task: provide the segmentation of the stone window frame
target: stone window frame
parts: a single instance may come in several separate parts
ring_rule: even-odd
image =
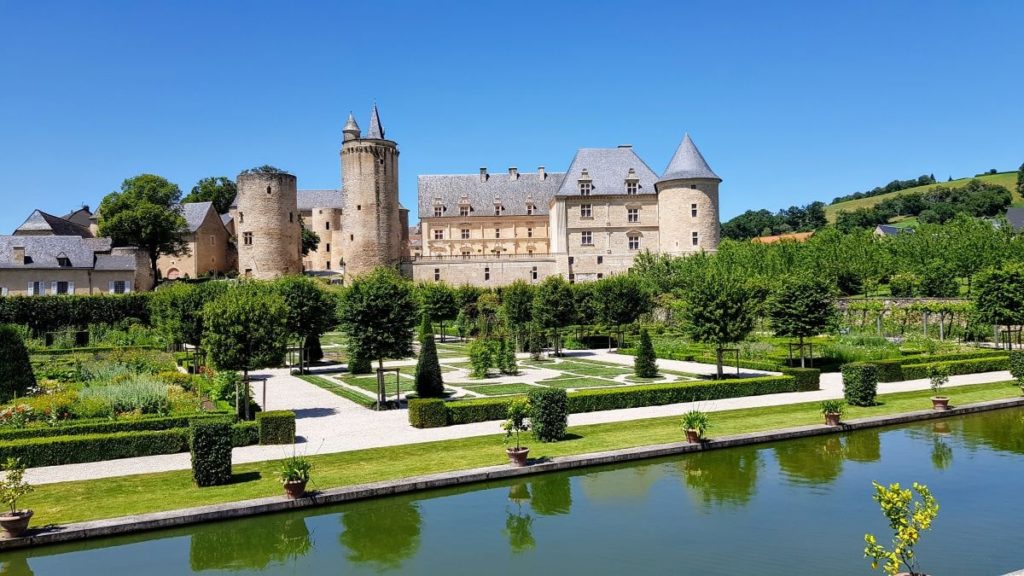
[[[580,238],[581,246],[593,246],[593,232],[589,230],[585,230],[580,232]]]
[[[698,217],[698,207],[697,203],[691,203],[691,217],[694,218]]]
[[[535,209],[535,204],[531,203],[527,203],[526,208],[526,215],[530,216],[534,215]]]
[[[632,251],[636,251],[640,250],[641,245],[641,241],[642,235],[638,232],[628,232],[627,235],[627,243],[628,249]]]
[[[440,228],[436,228],[434,229],[433,230],[433,240],[443,240],[444,238],[444,230]]]
[[[331,250],[331,244],[329,243],[325,243],[325,252],[329,253]]]
[[[490,281],[490,267],[485,267],[484,270],[484,281]]]
[[[539,276],[538,271],[538,267],[534,265],[531,269],[531,278],[533,281],[537,281]]]
[[[243,232],[243,245],[248,246],[253,246],[253,236],[254,238],[253,232],[249,231],[245,231],[247,232]]]
[[[468,228],[461,228],[460,235],[462,240],[467,240],[471,238],[471,230]]]
[[[627,215],[627,223],[639,223],[640,217],[640,207],[626,207]]]
[[[526,230],[527,236],[529,238],[533,238],[533,229],[532,227],[528,227]]]
[[[441,273],[440,272],[440,268],[434,268],[433,271],[434,281],[440,281],[440,277]]]
[[[692,246],[699,246],[699,232],[694,230],[691,234],[691,242]]]
[[[55,290],[52,292],[57,295],[68,295],[71,288],[71,283],[67,281],[55,281]]]
[[[626,180],[626,195],[637,195],[638,193],[639,185],[638,181],[634,180]]]
[[[463,217],[469,217],[472,210],[471,206],[467,204],[468,205],[460,205],[460,216]]]
[[[579,182],[579,188],[580,196],[584,196],[588,197],[592,195],[593,187],[592,182],[588,180],[583,180]]]
[[[443,206],[436,206],[436,204],[433,208],[433,216],[436,217],[442,217],[443,215],[443,210],[444,212]]]
[[[593,219],[593,205],[589,203],[580,204],[580,219]]]
[[[501,229],[500,227],[496,227],[495,230],[495,234],[494,238],[496,239],[500,239],[501,237]]]
[[[329,221],[325,221],[325,230],[330,230],[330,221],[328,220]]]

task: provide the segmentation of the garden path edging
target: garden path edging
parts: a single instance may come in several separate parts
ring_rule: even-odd
[[[1007,408],[1024,406],[1024,397],[982,402],[956,407],[946,411],[925,410],[851,420],[836,427],[811,425],[727,436],[708,440],[700,444],[681,442],[554,458],[525,467],[502,465],[450,472],[329,489],[298,500],[290,500],[279,496],[63,525],[32,530],[28,536],[0,541],[0,551],[127,534],[222,520],[328,505],[398,494],[579,468],[675,455],[693,452],[791,439],[928,420]]]

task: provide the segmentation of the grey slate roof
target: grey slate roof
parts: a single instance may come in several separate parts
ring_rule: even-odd
[[[655,183],[658,177],[643,160],[628,145],[615,148],[582,148],[578,150],[557,193],[558,196],[579,196],[579,180],[585,168],[592,183],[591,196],[610,195],[622,195],[626,193],[626,180],[632,168],[639,183],[637,195],[655,194]]]
[[[1006,218],[1014,232],[1019,232],[1024,231],[1024,208],[1016,207],[1011,207],[1007,209]]]
[[[108,271],[133,271],[137,268],[135,258],[129,255],[96,254],[95,270]]]
[[[418,175],[418,210],[421,218],[432,217],[435,198],[446,208],[443,214],[447,217],[459,217],[460,199],[467,198],[472,209],[471,216],[493,216],[495,198],[499,199],[504,209],[501,216],[527,215],[527,200],[534,202],[534,215],[547,215],[550,202],[561,185],[565,173],[547,173],[543,180],[538,173],[519,173],[517,179],[512,179],[508,173],[489,174],[483,181],[479,174],[435,175]]]
[[[685,135],[659,182],[681,179],[709,179],[722,180],[712,170],[703,157],[688,134]]]
[[[342,209],[344,204],[344,193],[340,190],[297,190],[297,206],[300,211],[311,210],[317,208],[331,208]]]
[[[376,104],[374,104],[371,113],[370,127],[365,137],[369,139],[384,139],[384,131],[381,124]]]
[[[76,236],[86,238],[93,236],[87,228],[60,217],[49,214],[37,209],[33,211],[27,219],[14,231],[14,235],[45,233],[60,236]]]
[[[914,228],[906,228],[883,224],[881,225],[877,225],[875,230],[876,234],[887,236],[896,236],[905,233],[914,233]]]
[[[220,216],[222,223],[226,226],[231,223],[233,219],[231,215],[229,214],[221,214]]]
[[[181,204],[182,214],[186,221],[190,233],[195,233],[203,223],[210,210],[214,210],[212,202],[192,202]]]
[[[71,268],[93,268],[95,253],[102,250],[110,251],[110,239],[83,238],[79,236],[11,236],[0,236],[0,268],[37,269],[59,269],[57,258],[63,256],[70,260]],[[31,264],[15,264],[13,251],[14,247],[24,247],[26,257],[33,259]]]

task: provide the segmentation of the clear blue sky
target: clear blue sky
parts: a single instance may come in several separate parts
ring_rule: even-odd
[[[928,172],[943,180],[992,169],[1015,170],[1024,159],[1023,1],[818,2],[378,2],[139,1],[69,2],[0,0],[0,159],[1,233],[9,233],[36,207],[59,215],[85,202],[94,207],[126,177],[150,171],[168,178],[187,192],[201,176],[235,176],[242,169],[268,163],[297,174],[300,188],[338,187],[341,128],[350,109],[365,130],[372,102],[377,101],[387,135],[401,145],[400,184],[403,203],[415,210],[417,173],[474,173],[478,167],[565,170],[576,148],[630,143],[657,173],[663,170],[684,132],[689,132],[724,182],[721,191],[723,221],[749,208],[778,208],[836,196]]]

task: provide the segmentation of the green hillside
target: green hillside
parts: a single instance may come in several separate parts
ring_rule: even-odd
[[[924,192],[936,186],[944,186],[953,188],[962,186],[974,178],[965,178],[947,182],[942,182],[935,184],[910,188],[886,194],[842,202],[825,207],[826,218],[831,223],[835,222],[838,211],[852,211],[862,208],[869,208],[884,200],[896,197],[905,194],[915,192]],[[1009,172],[990,175],[980,176],[976,178],[982,181],[1003,186],[1010,190],[1013,195],[1014,206],[1024,204],[1024,199],[1015,191],[1017,172]]]

